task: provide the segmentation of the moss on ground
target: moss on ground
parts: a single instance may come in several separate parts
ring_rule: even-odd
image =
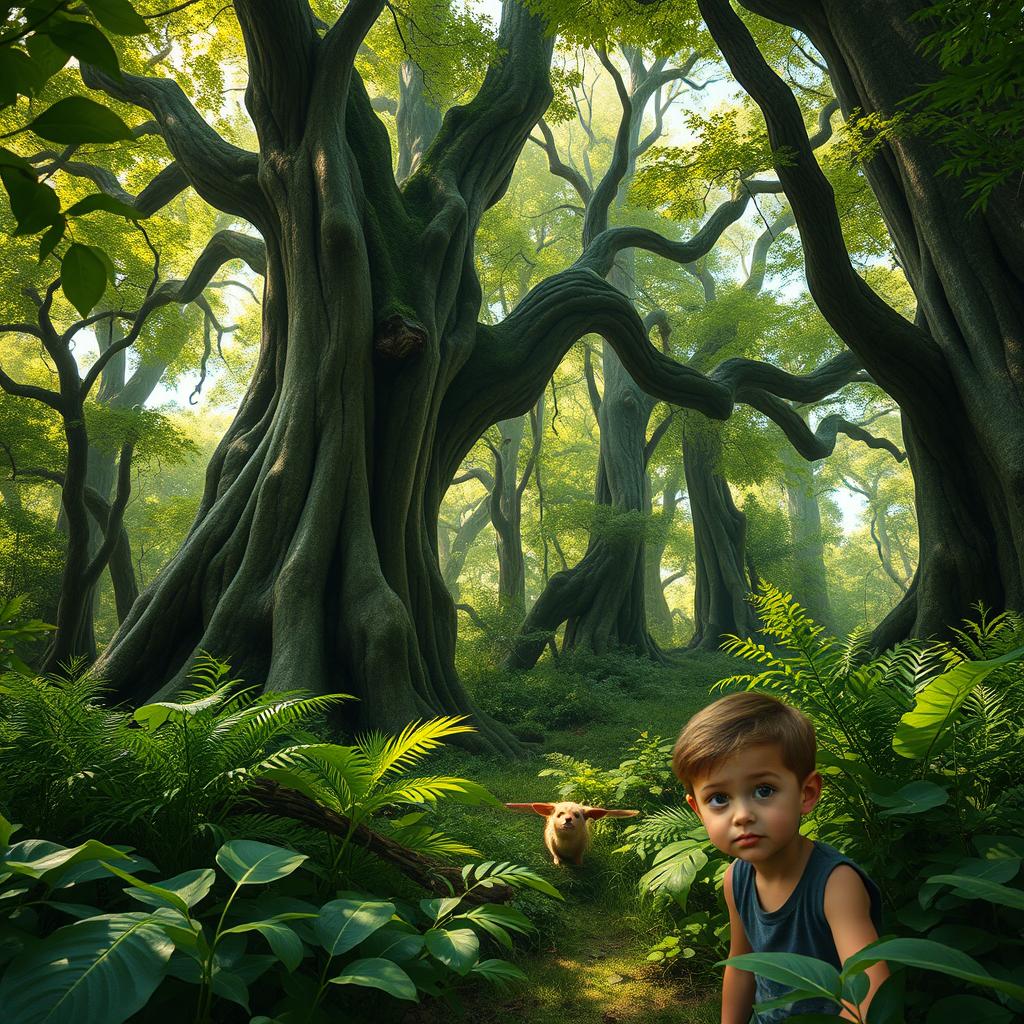
[[[646,961],[646,953],[669,930],[668,919],[636,896],[636,881],[643,869],[636,859],[613,853],[618,844],[615,825],[598,837],[582,868],[554,868],[542,843],[543,822],[539,816],[447,803],[439,805],[431,820],[435,826],[478,848],[486,859],[510,860],[532,867],[557,886],[566,899],[560,903],[527,892],[515,902],[539,928],[533,942],[509,955],[497,949],[489,955],[511,958],[529,979],[503,993],[488,986],[472,986],[454,1016],[481,1023],[586,1024],[640,1021],[652,1024],[712,1024],[719,1019],[719,976],[693,962],[673,966],[671,975]],[[580,720],[545,732],[543,742],[531,746],[524,760],[514,762],[448,747],[429,761],[430,772],[467,776],[487,786],[501,801],[556,800],[555,780],[536,776],[546,765],[542,754],[558,750],[607,769],[618,764],[638,732],[645,730],[672,739],[688,716],[710,701],[710,684],[735,670],[733,661],[720,655],[695,654],[664,670],[635,663],[639,685],[631,685],[623,658],[616,659],[615,673],[570,669],[573,685],[582,690],[581,707],[590,708],[589,680],[601,694],[601,720]],[[452,1007],[429,1001],[406,1011],[401,1024],[441,1024],[454,1018]],[[493,673],[478,685],[495,685]],[[507,676],[499,685],[515,686]]]

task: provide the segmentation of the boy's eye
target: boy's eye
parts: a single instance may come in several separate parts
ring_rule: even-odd
[[[724,807],[728,802],[728,796],[723,793],[715,793],[706,799],[708,806],[715,808]]]
[[[770,784],[763,783],[755,786],[754,794],[757,798],[766,799],[776,792],[776,788]]]

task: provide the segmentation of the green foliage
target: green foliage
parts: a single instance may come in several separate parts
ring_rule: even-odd
[[[963,179],[965,196],[973,200],[971,210],[984,210],[993,193],[1005,183],[1012,186],[1024,163],[1024,79],[1018,43],[1024,34],[1024,14],[1019,3],[1009,0],[993,0],[981,5],[964,0],[939,0],[912,15],[932,29],[922,43],[922,52],[938,61],[942,74],[909,99],[918,112],[914,122],[950,152],[940,171]]]
[[[5,675],[0,683],[0,768],[8,782],[3,798],[4,809],[45,834],[71,838],[88,834],[127,837],[164,866],[177,868],[211,847],[249,773],[287,741],[305,735],[303,727],[344,698],[343,694],[312,698],[298,693],[257,694],[255,688],[239,689],[226,664],[206,656],[199,658],[190,676],[196,686],[177,701],[144,706],[132,714],[104,707],[102,683],[87,672],[72,673],[68,678]]]
[[[0,605],[0,675],[13,672],[25,676],[31,676],[31,671],[21,658],[18,652],[38,638],[55,628],[37,619],[24,619],[21,612],[25,599],[25,595],[20,595]]]
[[[273,988],[260,987],[261,998],[279,999],[283,988],[291,1010],[309,1019],[344,986],[371,987],[395,999],[417,1001],[422,993],[444,995],[478,976],[500,988],[525,976],[508,961],[482,958],[482,940],[491,939],[512,950],[512,934],[528,935],[534,927],[521,912],[502,904],[473,905],[476,892],[501,884],[561,898],[552,886],[529,869],[509,863],[468,864],[463,871],[466,892],[457,898],[420,900],[418,907],[351,890],[320,904],[297,895],[240,899],[244,889],[288,880],[308,859],[295,851],[248,840],[227,841],[214,858],[223,875],[206,866],[154,883],[137,876],[155,869],[128,849],[90,841],[72,850],[40,839],[9,844],[16,828],[0,816],[0,912],[8,936],[0,952],[0,995],[10,1024],[39,1024],[62,1017],[104,1024],[121,1024],[151,1001],[165,1013],[188,992],[182,985],[198,987],[194,1020],[222,1019],[225,999],[252,1013],[253,983],[269,970],[277,972]],[[123,904],[148,908],[106,912],[90,903]],[[78,900],[92,897],[89,903],[65,903],[64,892],[72,887]],[[51,930],[56,915],[72,916],[74,923]],[[250,939],[269,948],[270,954],[250,950]],[[118,879],[129,884],[116,894],[110,885]],[[211,904],[207,898],[216,890],[223,896]],[[301,880],[293,891],[302,892],[310,886]]]
[[[19,105],[19,96],[29,101],[29,112],[48,91],[50,80],[59,74],[71,57],[96,65],[109,75],[120,76],[119,56],[100,28],[119,35],[135,35],[149,32],[146,24],[127,0],[98,0],[70,13],[67,4],[22,3],[6,10],[5,31],[0,38],[0,115],[14,113],[15,127],[4,133],[5,139],[30,132],[43,139],[66,145],[115,142],[134,138],[132,131],[113,110],[81,95],[63,96],[26,121],[27,112]],[[17,225],[15,235],[31,235],[46,230],[40,252],[40,262],[62,239],[69,221],[90,211],[76,203],[64,209],[57,193],[41,181],[37,169],[15,151],[0,146],[0,173]],[[73,243],[64,258],[63,283],[67,296],[84,316],[99,297],[99,268],[88,247]],[[137,220],[145,215],[126,208],[112,211]]]

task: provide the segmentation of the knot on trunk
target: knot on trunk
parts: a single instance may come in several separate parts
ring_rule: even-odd
[[[397,313],[384,318],[377,324],[374,337],[374,348],[382,357],[392,360],[404,359],[423,350],[427,341],[427,332],[423,326]]]

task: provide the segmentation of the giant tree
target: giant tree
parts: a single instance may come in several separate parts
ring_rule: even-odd
[[[523,414],[536,402],[567,348],[587,332],[607,338],[630,375],[651,395],[724,419],[738,400],[756,404],[780,421],[802,451],[817,451],[818,441],[785,405],[829,393],[857,367],[848,353],[801,377],[752,360],[732,359],[706,375],[674,361],[649,344],[642,321],[627,298],[605,280],[618,251],[637,246],[684,263],[697,258],[747,203],[743,196],[719,209],[690,241],[674,242],[643,228],[603,228],[574,265],[542,281],[497,325],[482,324],[473,242],[481,216],[504,195],[521,147],[549,101],[550,26],[512,2],[504,4],[498,51],[474,99],[446,112],[438,137],[400,190],[395,182],[388,139],[354,64],[361,40],[384,7],[382,0],[351,0],[331,27],[322,29],[304,0],[235,0],[248,67],[247,103],[259,149],[249,151],[218,135],[173,79],[126,72],[119,79],[83,64],[85,82],[149,113],[190,185],[211,205],[250,222],[266,246],[261,350],[249,390],[209,466],[198,515],[181,548],[137,602],[96,666],[118,694],[137,699],[177,684],[200,647],[228,657],[243,676],[272,688],[343,689],[360,697],[359,724],[396,728],[421,715],[473,711],[454,672],[455,612],[437,565],[436,520],[441,498],[469,449],[492,423]],[[510,749],[511,743],[498,727],[480,718],[481,742]]]
[[[971,214],[960,182],[938,173],[950,154],[943,141],[911,132],[886,132],[872,139],[865,169],[919,306],[913,323],[907,322],[881,300],[851,269],[829,186],[808,147],[797,105],[788,86],[770,69],[747,29],[725,0],[698,0],[699,8],[737,79],[761,107],[805,248],[809,288],[825,317],[901,409],[908,459],[914,475],[921,558],[909,592],[875,632],[883,646],[906,634],[929,635],[959,620],[977,599],[995,607],[1024,608],[1024,306],[1021,302],[1024,237],[1020,191],[1004,183],[992,189],[985,210]],[[870,0],[856,5],[832,0],[745,0],[745,7],[804,32],[823,57],[845,115],[867,125],[891,122],[913,94],[939,78],[939,67],[920,48],[930,26],[915,0]]]

